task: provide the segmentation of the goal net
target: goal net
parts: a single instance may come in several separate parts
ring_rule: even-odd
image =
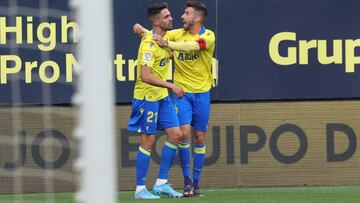
[[[111,81],[110,62],[113,57],[112,36],[112,0],[87,1],[83,0],[1,0],[0,5],[0,146],[0,202],[57,202],[58,198],[68,198],[70,202],[116,202],[116,183],[114,124],[113,112],[114,102],[113,97],[114,89]],[[63,192],[76,192],[76,194]]]

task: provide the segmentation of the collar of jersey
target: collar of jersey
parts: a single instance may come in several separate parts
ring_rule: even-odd
[[[152,34],[155,35],[156,34],[154,30],[151,30]]]
[[[200,29],[199,35],[204,34],[206,29],[205,26],[202,26],[201,31]]]

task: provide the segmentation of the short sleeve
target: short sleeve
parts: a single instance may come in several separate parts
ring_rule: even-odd
[[[155,59],[155,44],[151,41],[146,41],[142,43],[140,50],[141,51],[140,58],[140,64],[143,65],[150,67],[154,67]]]
[[[205,40],[206,44],[206,48],[209,49],[207,48],[212,48],[214,46],[215,42],[215,36],[214,32],[213,32],[210,30],[206,30],[205,33],[200,36],[200,38],[203,38]]]

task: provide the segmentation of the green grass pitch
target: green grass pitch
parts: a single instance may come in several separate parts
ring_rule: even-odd
[[[295,187],[263,187],[241,188],[219,188],[207,189],[201,190],[205,197],[195,198],[188,198],[172,199],[165,197],[163,197],[159,200],[146,201],[133,199],[133,192],[119,192],[119,202],[182,202],[190,203],[194,202],[219,203],[229,203],[227,202],[241,203],[306,203],[310,202],[315,203],[330,203],[347,202],[351,203],[360,202],[360,185],[355,186],[317,186]],[[54,196],[55,201],[51,201],[47,195],[48,194],[27,194],[22,196],[16,195],[0,195],[0,203],[9,203],[18,201],[22,199],[26,203],[54,202],[59,203],[69,203],[74,202],[74,193],[56,193],[49,196],[55,195]]]

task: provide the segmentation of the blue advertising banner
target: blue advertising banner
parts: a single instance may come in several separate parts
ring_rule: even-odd
[[[252,1],[220,1],[218,9],[219,17],[218,33],[219,83],[219,100],[243,100],[314,99],[359,98],[360,93],[356,87],[360,84],[360,73],[355,68],[359,62],[360,29],[355,22],[360,16],[356,8],[360,5],[360,1],[352,0],[343,1],[329,0],[304,0],[300,1],[294,0],[281,1],[275,0],[256,0]]]
[[[355,21],[360,18],[359,8],[360,2],[356,0],[339,1],[335,0],[289,0],[285,1],[273,0],[203,0],[208,8],[208,16],[205,23],[206,28],[213,30],[216,35],[216,46],[213,62],[213,73],[218,85],[210,91],[212,101],[280,100],[358,98],[360,94],[356,87],[360,85],[360,74],[357,68],[360,63],[360,28]],[[77,27],[76,20],[71,17],[67,0],[53,0],[48,6],[52,12],[48,12],[48,17],[43,16],[37,11],[44,8],[35,0],[18,1],[18,8],[15,13],[7,1],[0,1],[0,104],[69,104],[73,93],[77,59],[74,49],[78,41],[72,36]],[[147,6],[156,1],[148,0],[123,0],[114,2],[114,62],[112,67],[99,67],[99,71],[108,68],[112,68],[115,82],[117,103],[129,103],[132,97],[136,76],[136,59],[140,38],[132,32],[133,23],[139,23],[150,29],[146,14]],[[184,1],[168,1],[175,28],[182,28],[181,16],[184,10]]]

